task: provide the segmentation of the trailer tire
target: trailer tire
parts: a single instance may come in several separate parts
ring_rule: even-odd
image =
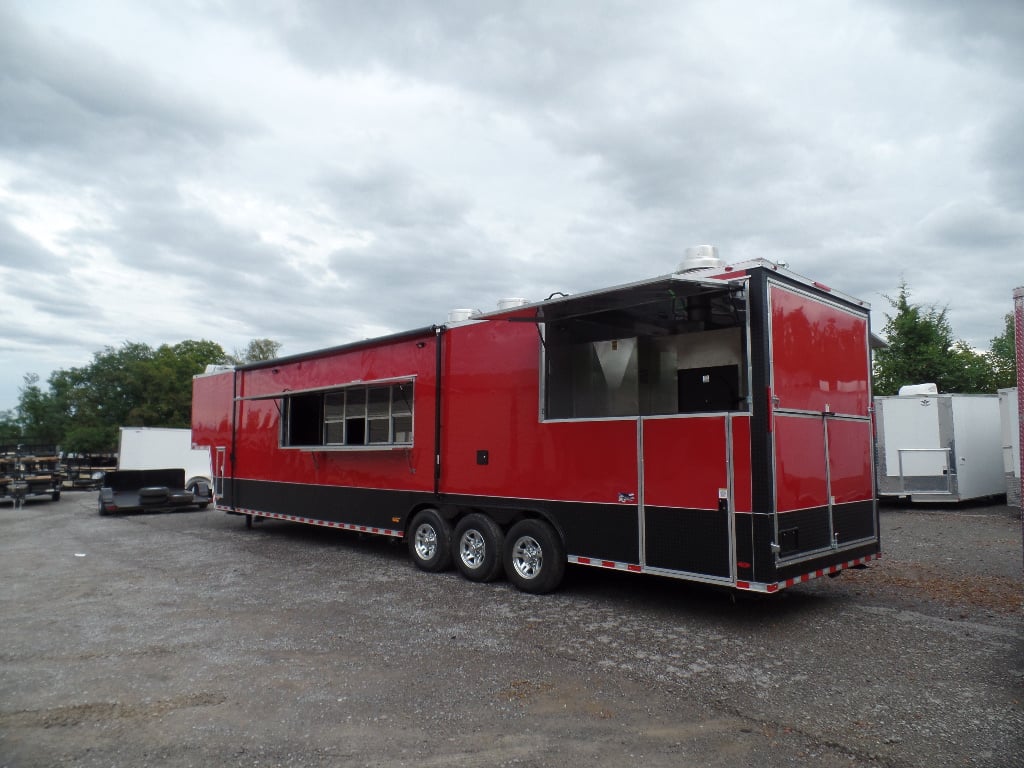
[[[54,490],[51,496],[51,500],[56,502],[60,500],[61,496],[61,491],[59,490]]]
[[[447,569],[451,563],[451,550],[452,532],[451,527],[435,509],[427,508],[422,510],[415,515],[410,526],[410,532],[408,545],[411,558],[419,569],[429,572],[438,572]]]
[[[564,548],[556,531],[545,521],[537,519],[524,519],[512,526],[506,537],[504,551],[504,565],[507,579],[521,591],[536,594],[551,592],[558,587],[564,575],[566,563]]]
[[[245,527],[250,530],[253,526],[253,515],[249,514],[244,514],[245,520]]]
[[[492,520],[482,513],[471,513],[463,518],[456,526],[453,538],[453,559],[457,568],[466,579],[478,582],[490,582],[502,575],[503,565],[504,535],[502,529]]]

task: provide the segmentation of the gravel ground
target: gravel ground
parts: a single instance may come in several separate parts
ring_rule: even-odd
[[[246,531],[242,519],[212,511],[100,518],[93,493],[67,493],[61,501],[0,507],[0,766],[540,766],[564,764],[674,766],[1019,766],[1024,764],[1024,629],[1021,533],[1017,512],[1001,505],[930,509],[886,505],[882,512],[884,558],[867,569],[816,581],[767,598],[731,600],[727,593],[681,582],[572,567],[560,592],[540,597],[521,594],[506,584],[476,585],[454,575],[417,572],[401,547],[380,539],[274,521]]]

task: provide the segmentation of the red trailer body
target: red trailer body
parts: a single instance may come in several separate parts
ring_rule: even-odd
[[[490,313],[473,319],[197,376],[193,386],[193,441],[212,450],[217,506],[227,512],[368,532],[408,539],[413,562],[428,571],[454,564],[470,579],[488,580],[503,573],[519,588],[540,593],[558,586],[566,562],[669,576],[767,593],[879,557],[880,543],[874,484],[868,306],[760,260],[732,267],[706,268]]]

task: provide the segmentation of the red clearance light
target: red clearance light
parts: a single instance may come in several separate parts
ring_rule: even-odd
[[[830,287],[822,283],[816,281],[812,284],[825,292],[831,292],[832,290]]]
[[[751,564],[748,562],[744,561],[740,561],[738,562],[737,563],[737,567],[743,569],[747,569],[751,568]]]

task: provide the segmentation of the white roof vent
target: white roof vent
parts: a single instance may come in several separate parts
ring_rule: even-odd
[[[898,396],[910,396],[933,395],[937,395],[938,391],[935,383],[922,383],[924,384],[907,385],[901,386],[898,391]]]
[[[500,298],[497,304],[497,309],[502,310],[511,309],[523,306],[529,304],[529,300],[521,297]]]
[[[450,310],[447,317],[448,324],[465,322],[473,319],[481,315],[481,311],[478,309],[464,308],[459,308]]]
[[[719,256],[717,247],[710,245],[698,245],[686,248],[683,260],[680,264],[676,272],[685,272],[700,269],[721,267],[723,264]]]

